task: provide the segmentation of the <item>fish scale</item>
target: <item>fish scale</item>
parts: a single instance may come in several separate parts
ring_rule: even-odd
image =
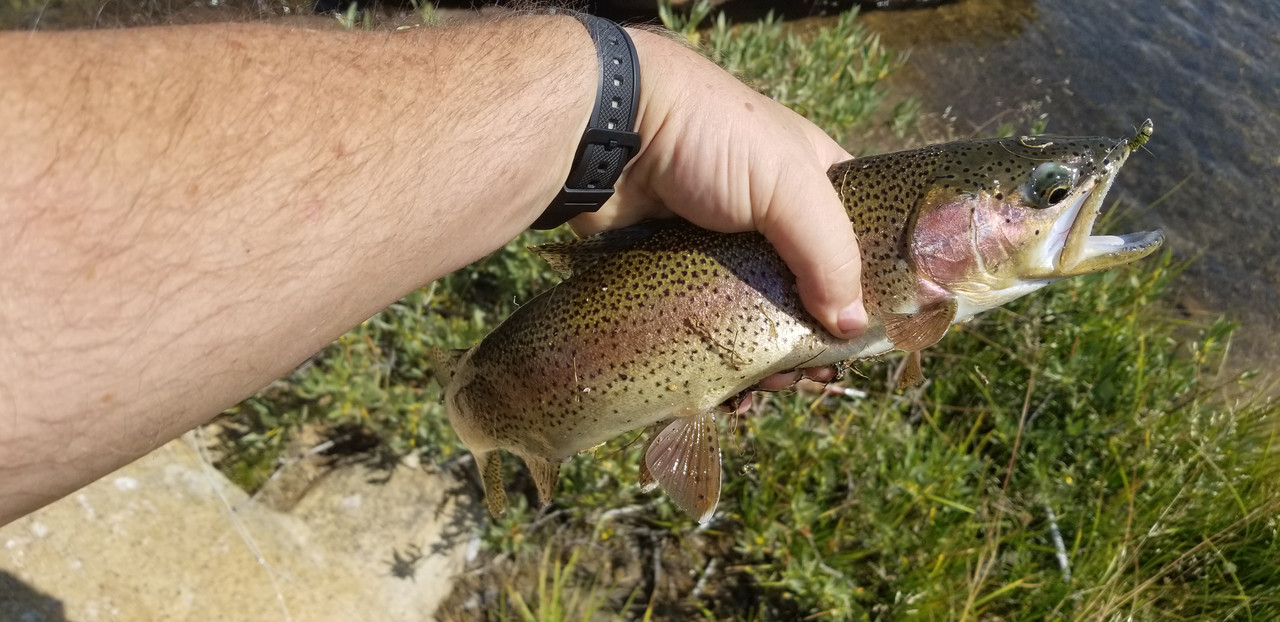
[[[484,340],[493,346],[477,349],[467,362],[470,369],[539,369],[541,374],[517,374],[511,381],[465,395],[478,423],[490,431],[491,446],[507,448],[518,454],[564,457],[617,436],[593,424],[609,417],[636,429],[670,417],[682,409],[709,409],[724,400],[718,396],[726,382],[745,390],[750,378],[780,367],[780,357],[801,362],[834,341],[802,308],[792,277],[767,241],[755,234],[725,235],[691,227],[677,221],[659,221],[645,226],[649,236],[623,253],[612,254],[570,279],[576,286],[554,288],[536,301],[550,310],[547,314],[516,313]],[[639,274],[646,277],[633,287],[616,285]],[[732,324],[712,323],[709,318],[727,318]],[[803,352],[785,358],[778,353]],[[513,404],[520,416],[510,416]]]
[[[561,462],[631,430],[649,428],[641,477],[645,486],[660,485],[680,507],[702,521],[713,514],[720,488],[720,458],[714,423],[717,407],[775,374],[802,368],[828,366],[898,350],[910,352],[909,377],[919,377],[919,351],[938,341],[952,324],[1064,278],[1128,263],[1153,252],[1163,240],[1158,232],[1113,236],[1089,236],[1106,192],[1126,157],[1150,135],[1150,122],[1129,139],[1034,137],[958,142],[851,160],[834,166],[829,173],[859,238],[869,329],[853,340],[836,339],[803,309],[793,276],[766,239],[755,233],[724,234],[701,229],[681,220],[655,221],[581,240],[536,248],[566,279],[524,305],[474,347],[439,355],[446,407],[453,427],[478,460],[490,510],[496,515],[504,508],[499,451],[519,455],[531,469],[543,503],[549,502]]]
[[[941,154],[938,148],[928,148],[851,161],[848,165],[833,167],[830,176],[841,195],[852,224],[859,237],[859,245],[863,258],[864,280],[864,303],[872,313],[914,298],[917,288],[909,263],[909,255],[903,251],[903,235],[913,210],[923,196],[932,165]]]

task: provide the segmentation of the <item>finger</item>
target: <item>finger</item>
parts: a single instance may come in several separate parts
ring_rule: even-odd
[[[750,409],[753,403],[752,394],[753,388],[739,394],[720,404],[719,407],[723,412],[735,415],[741,415]]]
[[[828,383],[816,381],[807,378],[803,378],[797,382],[795,389],[800,393],[817,394],[824,394],[827,390]]]
[[[824,383],[833,381],[838,376],[838,370],[833,366],[825,366],[821,367],[812,367],[803,369],[802,372],[805,379]]]
[[[799,371],[788,371],[774,374],[762,380],[753,387],[753,390],[770,391],[777,391],[789,388],[794,385],[801,375]]]
[[[776,185],[760,228],[795,275],[800,296],[807,310],[834,335],[841,338],[851,338],[866,330],[867,318],[861,295],[861,262],[857,239],[840,200],[825,173],[809,166],[783,174]]]

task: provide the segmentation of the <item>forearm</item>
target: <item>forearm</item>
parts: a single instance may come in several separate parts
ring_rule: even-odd
[[[0,127],[0,524],[127,462],[247,396],[386,304],[501,245],[527,226],[555,194],[565,177],[594,95],[597,66],[584,28],[568,18],[515,19],[500,24],[394,33],[332,33],[247,25],[0,36],[0,114],[23,121]]]

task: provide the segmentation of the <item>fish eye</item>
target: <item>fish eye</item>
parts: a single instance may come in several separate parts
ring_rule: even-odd
[[[1077,174],[1074,169],[1055,162],[1045,162],[1037,167],[1032,173],[1028,195],[1031,205],[1038,208],[1046,208],[1054,206],[1067,198],[1076,180]]]

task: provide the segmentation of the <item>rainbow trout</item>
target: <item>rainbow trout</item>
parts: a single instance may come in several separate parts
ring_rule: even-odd
[[[506,508],[499,449],[520,455],[532,473],[543,504],[549,502],[562,462],[626,432],[649,427],[641,478],[646,487],[660,486],[678,506],[702,522],[711,518],[720,495],[721,463],[715,418],[717,407],[777,372],[832,365],[900,350],[913,354],[908,367],[919,373],[918,352],[938,342],[953,324],[1037,290],[1058,279],[1109,269],[1150,255],[1164,241],[1160,231],[1116,236],[1090,234],[1106,194],[1126,158],[1150,137],[1152,127],[1148,120],[1133,137],[1120,139],[1043,136],[957,142],[849,160],[828,171],[860,240],[869,330],[851,341],[834,338],[802,308],[791,273],[764,237],[754,233],[725,234],[703,230],[678,219],[654,221],[580,240],[535,248],[566,280],[525,304],[473,348],[440,354],[445,405],[452,425],[477,459],[489,509],[495,516]]]

